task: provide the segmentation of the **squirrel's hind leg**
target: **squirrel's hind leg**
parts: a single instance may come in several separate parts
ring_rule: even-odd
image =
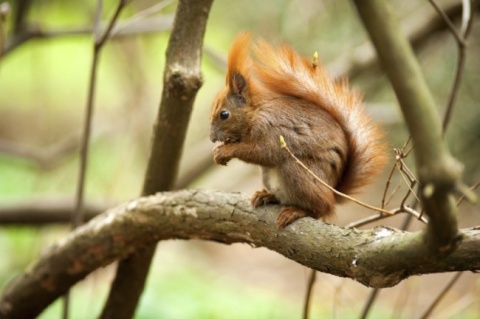
[[[311,216],[312,214],[300,208],[293,206],[284,206],[277,217],[276,221],[277,225],[281,228],[283,228],[292,223],[298,219],[308,216]]]
[[[275,195],[264,189],[263,190],[257,191],[254,193],[251,199],[251,205],[254,207],[258,207],[263,205],[280,203],[279,202],[279,201],[275,196]]]

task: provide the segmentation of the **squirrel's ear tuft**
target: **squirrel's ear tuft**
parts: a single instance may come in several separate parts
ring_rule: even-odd
[[[239,73],[234,73],[230,80],[229,86],[230,86],[231,93],[232,93],[239,96],[245,97],[246,93],[247,83],[246,79]]]

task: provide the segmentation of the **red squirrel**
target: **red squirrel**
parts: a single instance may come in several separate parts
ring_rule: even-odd
[[[318,62],[300,55],[287,45],[275,47],[260,39],[253,43],[251,34],[245,32],[238,35],[233,43],[228,56],[228,68],[226,76],[226,87],[218,94],[212,106],[210,117],[211,126],[210,139],[214,142],[221,142],[213,150],[215,163],[225,165],[233,158],[261,166],[264,189],[256,192],[250,201],[253,207],[273,203],[284,205],[276,220],[278,227],[284,227],[298,219],[307,216],[325,219],[334,215],[335,203],[342,202],[342,198],[317,181],[284,150],[280,146],[280,135],[284,139],[291,152],[322,180],[342,193],[351,194],[371,181],[373,176],[380,171],[385,161],[385,148],[379,126],[372,121],[363,108],[361,97],[357,92],[350,90],[346,81],[334,81]]]

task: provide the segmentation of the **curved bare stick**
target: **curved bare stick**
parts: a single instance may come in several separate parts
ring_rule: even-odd
[[[464,71],[466,56],[467,39],[469,35],[474,22],[473,15],[472,6],[474,6],[472,0],[466,0],[463,5],[462,20],[461,32],[458,32],[447,14],[438,6],[434,0],[428,0],[445,23],[450,31],[456,42],[458,55],[454,79],[450,90],[449,97],[442,123],[442,133],[445,134],[453,112]],[[465,18],[464,14],[468,15]]]
[[[477,251],[480,244],[480,227],[461,231],[463,239],[454,252],[447,256],[440,256],[427,248],[422,232],[410,233],[384,227],[364,231],[346,229],[309,218],[304,218],[283,229],[276,227],[275,219],[281,207],[271,206],[252,210],[246,196],[205,190],[184,190],[176,192],[169,192],[141,198],[111,209],[82,226],[51,248],[32,266],[10,283],[0,299],[0,317],[17,318],[27,318],[36,316],[67,289],[96,269],[107,265],[162,240],[173,239],[202,239],[228,244],[242,242],[257,247],[266,247],[308,267],[338,276],[351,278],[365,285],[375,287],[390,287],[413,275],[451,271],[480,270],[480,256]]]
[[[441,124],[435,106],[434,100],[425,80],[411,47],[403,35],[392,9],[388,3],[380,0],[364,1],[354,0],[356,7],[366,29],[376,49],[384,69],[392,84],[403,113],[415,147],[416,153],[415,159],[421,187],[422,202],[430,219],[430,223],[426,229],[432,247],[436,246],[439,252],[447,253],[453,250],[458,242],[458,227],[452,194],[462,183],[460,179],[462,167],[449,153],[442,138]]]
[[[151,149],[144,180],[142,191],[142,195],[150,195],[160,191],[171,190],[176,180],[186,134],[196,95],[203,82],[201,71],[201,60],[204,34],[210,10],[213,0],[199,0],[195,1],[179,0],[175,15],[175,20],[166,51],[166,59],[164,71],[164,81],[160,106],[153,131]],[[119,263],[108,297],[100,318],[106,318],[127,319],[132,318],[144,288],[151,261],[155,250],[155,244],[147,249]]]
[[[359,205],[364,207],[388,215],[392,215],[393,213],[391,211],[376,207],[363,202],[355,198],[341,192],[337,190],[328,184],[320,178],[295,156],[288,147],[282,135],[280,135],[280,140],[281,148],[285,150],[291,158],[304,169],[309,174],[317,181],[330,190],[335,194],[351,201]]]

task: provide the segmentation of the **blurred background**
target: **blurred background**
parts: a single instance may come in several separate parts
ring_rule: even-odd
[[[27,267],[51,244],[64,237],[70,230],[70,225],[57,223],[23,224],[20,217],[15,224],[8,224],[2,213],[19,206],[73,205],[79,166],[79,147],[92,59],[92,27],[96,1],[12,0],[5,30],[7,40],[0,67],[0,289]],[[315,51],[334,77],[350,77],[351,85],[363,92],[368,111],[384,125],[390,145],[390,161],[381,177],[359,197],[366,202],[379,206],[394,159],[393,148],[401,148],[408,135],[393,92],[387,79],[375,63],[374,53],[352,4],[347,1],[321,0],[232,1],[216,0],[213,5],[207,28],[202,70],[205,82],[197,97],[185,146],[177,187],[204,188],[241,192],[248,196],[261,186],[258,168],[234,160],[226,167],[213,166],[211,149],[213,145],[208,139],[210,103],[224,84],[225,61],[229,46],[238,31],[248,30],[275,43],[287,42],[300,52],[309,56]],[[150,138],[160,99],[166,46],[177,1],[136,0],[131,2],[122,14],[116,37],[108,42],[101,54],[95,102],[95,108],[86,189],[86,205],[100,210],[137,197],[141,189],[150,146]],[[201,241],[168,241],[160,243],[136,318],[300,318],[308,273],[307,269],[270,250],[239,244],[229,246]],[[427,0],[391,1],[415,49],[438,106],[439,115],[443,114],[454,76],[457,54],[456,43]],[[446,136],[452,153],[465,164],[465,181],[471,185],[479,181],[480,127],[480,25],[477,21],[473,28],[468,47],[466,65],[456,107]],[[381,290],[369,318],[416,318],[424,312],[453,274],[436,274],[411,278],[392,288]],[[312,318],[358,318],[371,290],[351,280],[319,273],[313,295]],[[435,310],[433,318],[478,318],[480,314],[480,277],[466,272]],[[74,288],[71,294],[71,318],[91,318],[98,315],[106,296],[115,267],[110,266],[94,273]],[[347,204],[339,208],[335,223],[342,226],[372,214],[358,206]],[[408,189],[399,173],[395,172],[390,184],[388,209],[397,207]],[[463,204],[458,215],[461,228],[480,224],[479,208]],[[461,16],[461,1],[438,1],[454,19],[457,26]],[[60,303],[56,302],[40,318],[60,318]],[[117,2],[110,0],[104,2],[104,22],[111,17]],[[378,223],[398,228],[406,216],[398,216]],[[414,171],[413,154],[406,159],[407,165]],[[408,230],[420,229],[422,225],[414,220]],[[26,4],[30,4],[29,10],[20,15]]]

